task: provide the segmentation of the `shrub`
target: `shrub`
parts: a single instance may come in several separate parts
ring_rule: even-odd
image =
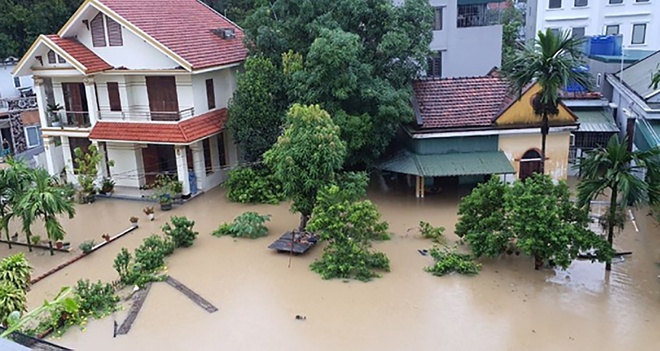
[[[114,289],[110,284],[99,281],[95,283],[92,283],[88,280],[79,279],[74,291],[78,300],[79,313],[84,316],[91,316],[95,318],[101,318],[117,310],[117,304],[119,301],[119,297],[114,294]]]
[[[27,307],[26,295],[25,291],[19,288],[13,284],[7,281],[0,281],[0,324],[6,324],[6,320],[12,312],[17,311],[22,312],[26,311]]]
[[[6,257],[0,260],[0,283],[6,282],[25,292],[28,290],[30,283],[30,276],[32,269],[23,253],[19,253]]]
[[[94,240],[89,240],[82,242],[79,246],[80,250],[84,253],[88,253],[91,252],[95,244]]]
[[[425,268],[426,271],[436,276],[442,276],[454,272],[461,273],[459,274],[473,275],[478,274],[481,268],[480,264],[474,262],[471,255],[457,253],[455,250],[450,250],[446,248],[442,250],[436,247],[431,249],[430,253],[435,262],[434,265]]]
[[[438,243],[444,243],[444,239],[443,235],[445,228],[441,226],[439,227],[434,227],[430,224],[421,220],[419,223],[419,230],[422,237],[426,238]]]
[[[162,228],[162,230],[166,236],[170,237],[173,242],[175,248],[184,247],[188,247],[192,245],[195,238],[198,234],[198,232],[193,231],[193,227],[196,222],[188,220],[185,216],[181,217],[173,216],[171,218],[172,226],[167,222]]]
[[[252,239],[262,237],[267,235],[269,229],[263,224],[270,220],[271,215],[261,215],[255,212],[246,212],[236,217],[233,223],[225,223],[220,225],[211,235],[218,236],[229,235],[233,237],[251,238]]]
[[[229,172],[228,177],[223,186],[228,189],[227,198],[234,202],[249,203],[278,204],[284,199],[282,192],[282,186],[267,167],[255,168],[245,167],[235,169]]]
[[[153,272],[164,266],[164,258],[173,252],[174,246],[172,242],[157,235],[154,234],[144,239],[142,245],[135,250],[135,261],[136,265],[139,265],[139,270],[146,272]]]
[[[115,259],[113,266],[115,270],[116,270],[120,277],[120,281],[125,284],[132,284],[133,280],[132,273],[133,273],[132,266],[132,256],[126,248],[122,248],[120,252]]]
[[[324,251],[322,257],[311,264],[310,268],[324,279],[329,279],[340,278],[344,279],[353,278],[365,282],[380,276],[374,269],[390,272],[389,260],[385,254],[380,252],[371,252],[362,249],[357,245],[330,245]]]

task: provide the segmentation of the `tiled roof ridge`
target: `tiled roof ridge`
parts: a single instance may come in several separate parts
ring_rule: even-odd
[[[452,81],[457,80],[455,81],[464,80],[475,80],[479,79],[498,80],[504,81],[505,80],[501,77],[494,76],[490,75],[485,75],[487,76],[469,76],[447,77],[420,77],[415,80],[418,81]]]

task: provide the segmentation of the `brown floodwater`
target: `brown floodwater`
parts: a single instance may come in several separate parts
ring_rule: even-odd
[[[635,253],[615,265],[611,274],[605,274],[604,265],[577,260],[567,271],[544,270],[535,272],[532,259],[516,255],[483,261],[483,271],[475,277],[457,276],[434,277],[422,270],[432,259],[421,255],[416,250],[432,246],[429,241],[421,238],[415,229],[420,219],[446,228],[450,244],[455,242],[456,203],[465,190],[416,199],[412,190],[405,193],[371,191],[369,196],[378,206],[393,234],[392,240],[374,244],[375,249],[385,252],[390,257],[392,271],[369,283],[322,279],[307,266],[322,253],[322,247],[315,247],[304,256],[294,257],[289,269],[289,257],[266,248],[281,233],[298,225],[298,217],[288,212],[288,206],[244,205],[227,202],[222,189],[216,189],[168,213],[158,212],[155,222],[147,222],[142,214],[139,229],[37,284],[28,297],[32,308],[56,293],[62,285],[73,285],[78,278],[110,280],[117,279],[111,263],[122,246],[132,249],[145,237],[154,232],[172,215],[185,215],[194,220],[200,234],[193,247],[179,250],[167,260],[168,273],[220,308],[211,315],[165,283],[155,283],[129,334],[113,337],[113,320],[122,323],[126,309],[101,320],[91,321],[84,332],[75,327],[54,342],[79,350],[405,350],[421,349],[464,350],[657,350],[660,346],[660,267],[660,227],[642,210],[635,212],[639,233],[630,223],[616,239],[617,249]],[[140,214],[143,203],[115,200],[100,200],[84,209],[90,211],[77,228],[86,232],[119,231],[127,226],[128,216]],[[212,237],[209,233],[220,224],[247,210],[271,214],[269,237],[254,240]],[[307,316],[305,321],[295,320],[295,315]]]

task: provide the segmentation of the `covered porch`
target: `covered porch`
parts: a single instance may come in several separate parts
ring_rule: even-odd
[[[506,182],[506,175],[511,175],[512,180],[515,176],[515,170],[504,153],[500,151],[492,152],[483,152],[436,154],[417,154],[403,149],[390,158],[378,164],[375,168],[385,171],[406,175],[407,186],[411,188],[414,179],[415,197],[424,198],[426,194],[441,191],[439,187],[443,183],[447,186],[457,186],[461,184],[471,184],[485,181],[492,175],[501,175]]]

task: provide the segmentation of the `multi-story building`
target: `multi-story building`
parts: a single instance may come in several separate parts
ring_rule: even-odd
[[[660,1],[656,0],[527,0],[527,15],[526,38],[533,38],[537,31],[546,29],[571,31],[572,36],[623,35],[623,48],[647,50],[660,50],[660,44],[660,19]]]
[[[236,73],[247,54],[241,29],[226,18],[197,0],[162,1],[158,0],[86,0],[56,35],[40,35],[16,67],[13,74],[18,77],[32,75],[46,152],[46,168],[52,175],[61,174],[70,182],[76,182],[74,149],[86,150],[92,143],[96,145],[104,156],[101,173],[114,179],[118,187],[140,188],[152,182],[159,173],[175,174],[183,184],[183,195],[217,186],[226,176],[225,165],[237,163],[237,153],[230,136],[224,130],[227,113],[227,104],[235,89]]]
[[[499,23],[500,9],[497,5],[505,0],[429,0],[434,10],[433,40],[429,46],[434,55],[429,59],[429,69],[427,76],[445,77],[482,76],[486,74],[494,67],[499,67],[501,63],[502,41],[502,27]]]

